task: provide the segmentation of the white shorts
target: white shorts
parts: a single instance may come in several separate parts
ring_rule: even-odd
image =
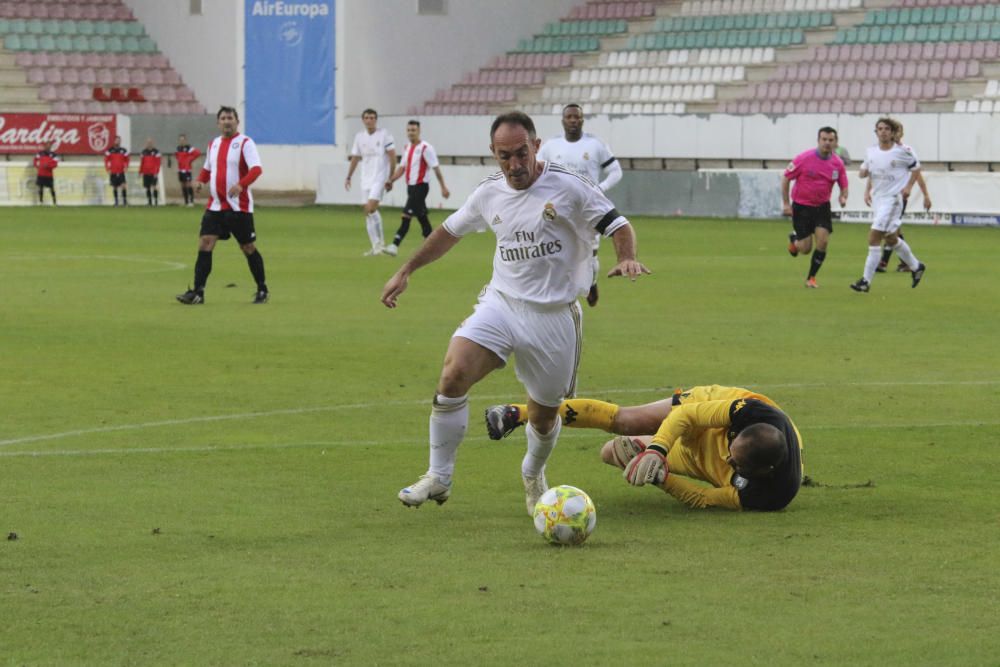
[[[481,293],[473,314],[462,323],[453,335],[470,340],[494,352],[505,364],[512,353],[515,357],[515,372],[531,399],[540,404],[550,407],[558,407],[565,398],[574,396],[582,343],[582,311],[578,302],[546,306],[530,303],[509,297],[487,285]]]
[[[366,203],[370,200],[375,200],[380,202],[384,195],[384,182],[377,182],[369,187],[362,184],[362,192],[364,196],[364,201],[361,203]]]
[[[894,197],[887,197],[874,199],[872,203],[873,209],[873,218],[871,229],[887,234],[891,234],[897,231],[902,224],[901,217],[903,210],[903,199],[901,195],[897,195]]]

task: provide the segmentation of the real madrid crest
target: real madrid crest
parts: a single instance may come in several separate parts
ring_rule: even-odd
[[[548,222],[553,222],[557,215],[554,205],[550,202],[547,202],[544,207],[542,215],[543,219]]]

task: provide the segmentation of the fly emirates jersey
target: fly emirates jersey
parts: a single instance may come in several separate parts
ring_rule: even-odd
[[[205,162],[199,180],[209,184],[210,197],[207,209],[214,211],[230,210],[253,213],[253,199],[249,186],[261,171],[261,162],[255,142],[251,138],[239,133],[230,138],[219,136],[212,141],[208,148]],[[228,196],[228,190],[238,183],[243,184],[243,191],[234,197]]]
[[[908,183],[912,171],[920,168],[920,163],[912,148],[904,144],[894,144],[889,150],[883,150],[877,145],[869,147],[864,161],[861,168],[866,169],[870,172],[872,184],[872,199],[897,197]]]
[[[477,231],[490,230],[498,237],[490,286],[508,296],[541,305],[567,304],[574,301],[588,290],[592,282],[591,241],[595,232],[609,236],[628,222],[597,187],[562,165],[546,162],[537,180],[527,190],[515,190],[508,185],[502,173],[494,174],[480,183],[460,209],[442,223],[446,231],[458,237]]]
[[[367,130],[361,130],[355,137],[350,156],[361,156],[361,172],[362,188],[367,189],[379,183],[384,183],[390,179],[389,161],[386,155],[389,150],[394,150],[394,139],[388,131],[382,128],[378,128],[370,135]]]
[[[572,142],[566,140],[564,136],[555,137],[548,140],[543,144],[538,154],[538,160],[551,161],[563,164],[578,173],[587,177],[595,184],[600,184],[602,170],[613,163],[616,159],[611,153],[610,149],[598,138],[590,134],[584,133],[579,140]]]

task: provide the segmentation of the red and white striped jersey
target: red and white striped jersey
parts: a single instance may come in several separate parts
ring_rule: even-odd
[[[415,185],[429,182],[429,171],[440,166],[434,147],[425,141],[421,141],[416,144],[408,143],[403,150],[402,162],[404,169],[404,178],[407,185]]]
[[[249,137],[239,133],[231,137],[217,136],[209,145],[203,169],[199,179],[208,183],[210,195],[207,209],[215,211],[232,210],[253,213],[253,199],[249,186],[260,172],[261,162],[255,142]],[[243,183],[243,191],[235,197],[228,197],[228,190],[237,183]],[[256,168],[257,173],[252,175],[249,173]]]

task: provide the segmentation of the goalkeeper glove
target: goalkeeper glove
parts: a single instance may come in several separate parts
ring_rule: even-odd
[[[612,442],[611,452],[614,462],[619,468],[624,469],[631,460],[645,450],[645,445],[637,438],[633,438],[629,436],[616,436]]]
[[[650,446],[630,461],[625,468],[623,475],[627,482],[634,486],[642,486],[646,484],[660,484],[669,472],[666,460],[666,449],[656,444]]]

